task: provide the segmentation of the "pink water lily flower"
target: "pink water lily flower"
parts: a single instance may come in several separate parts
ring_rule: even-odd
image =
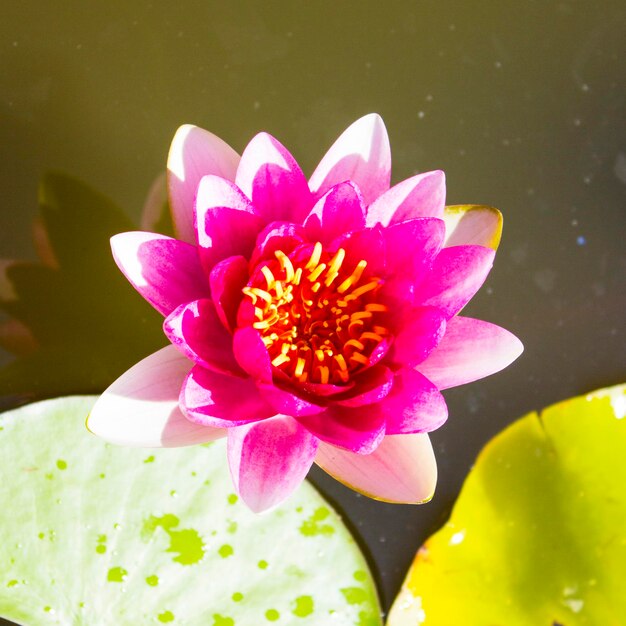
[[[253,511],[262,511],[284,500],[302,482],[313,462],[345,484],[373,498],[391,502],[424,502],[433,496],[437,471],[428,434],[447,419],[447,408],[440,390],[473,381],[504,368],[522,352],[521,343],[509,332],[490,323],[457,315],[486,279],[502,229],[500,212],[486,207],[445,207],[445,178],[440,170],[417,175],[390,188],[391,156],[386,130],[380,116],[372,114],[357,120],[337,139],[308,181],[291,154],[272,136],[263,132],[252,139],[241,156],[219,138],[200,128],[183,125],[174,137],[168,160],[168,192],[178,240],[148,232],[123,233],[111,239],[115,261],[140,294],[165,316],[164,331],[172,345],[144,359],[111,385],[96,403],[88,422],[91,431],[112,442],[140,446],[176,446],[207,442],[227,435],[228,461],[236,490]]]

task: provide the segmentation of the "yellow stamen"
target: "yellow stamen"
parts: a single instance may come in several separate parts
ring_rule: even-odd
[[[334,356],[334,360],[336,361],[339,366],[340,370],[344,372],[347,372],[347,365],[344,357],[340,354]]]
[[[298,268],[295,272],[292,282],[295,285],[299,285],[300,283],[303,271],[302,268]]]
[[[319,373],[320,383],[323,384],[327,384],[329,380],[329,368],[326,366],[320,366],[316,369]]]
[[[308,277],[309,281],[314,282],[315,282],[326,268],[326,264],[322,263],[321,262],[311,273]]]
[[[274,254],[279,262],[281,267],[285,272],[286,281],[291,282],[294,276],[295,271],[292,263],[288,256],[284,252],[277,250]]]
[[[323,350],[319,349],[317,349],[316,351],[315,349],[315,354],[318,360],[322,362],[324,361],[325,356]]]
[[[372,331],[381,336],[386,336],[390,334],[389,330],[387,328],[380,326],[374,325]]]
[[[368,319],[372,317],[372,313],[367,311],[362,311],[360,312],[356,312],[351,315],[350,318],[351,321],[355,321],[359,320]]]
[[[366,365],[369,364],[369,358],[358,352],[354,352],[350,357],[350,360],[352,360],[358,363]]]
[[[317,266],[320,260],[322,252],[322,246],[320,242],[316,242],[311,256],[309,262],[305,265],[305,269],[312,270]]]
[[[273,299],[272,298],[271,294],[270,294],[266,291],[256,287],[253,287],[249,290],[256,296],[257,296],[265,301],[269,304],[271,304]]]
[[[294,370],[294,374],[298,379],[302,376],[304,369],[305,363],[306,363],[304,358],[300,357],[298,357],[296,366]]]
[[[388,307],[386,305],[379,303],[369,303],[365,305],[365,310],[369,312],[386,312],[388,311]]]
[[[267,286],[268,290],[272,288],[275,282],[275,278],[273,274],[268,266],[262,266],[261,271],[265,277],[267,282]]]
[[[345,297],[346,301],[354,300],[358,298],[366,293],[375,289],[381,284],[377,281],[373,280],[368,283],[356,289]],[[367,311],[367,305],[366,308]]]
[[[349,289],[353,284],[356,284],[361,277],[368,263],[364,260],[360,260],[356,267],[350,276],[342,282],[340,286],[337,289],[338,293],[343,293]]]
[[[379,335],[375,333],[371,332],[368,331],[361,334],[359,338],[361,340],[372,340],[377,342],[381,342],[383,338]]]
[[[271,361],[272,365],[276,366],[274,367],[278,367],[281,365],[290,361],[290,358],[284,354],[281,353]]]
[[[351,339],[347,341],[346,341],[344,345],[344,347],[353,347],[358,350],[364,350],[365,346],[364,344],[359,341],[355,339]]]

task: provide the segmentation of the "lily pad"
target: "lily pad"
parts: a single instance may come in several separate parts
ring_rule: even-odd
[[[622,591],[626,573],[626,386],[619,386],[553,405],[538,416],[535,412],[519,420],[495,437],[482,451],[463,488],[448,523],[421,547],[390,614],[388,626],[413,626],[424,623],[430,626],[505,624],[509,626],[543,625],[548,626],[616,625],[626,624],[626,594]]]
[[[2,480],[0,488],[0,616],[28,626],[59,624],[155,624],[166,623],[211,626],[238,626],[270,624],[377,626],[381,624],[375,588],[364,557],[337,514],[308,483],[284,505],[264,515],[253,515],[233,494],[222,442],[188,448],[150,450],[119,447],[104,443],[84,430],[84,419],[96,398],[72,397],[33,404],[0,416],[0,448],[2,452]]]

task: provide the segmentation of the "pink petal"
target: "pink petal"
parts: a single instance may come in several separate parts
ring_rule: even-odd
[[[164,211],[167,207],[168,198],[167,189],[167,175],[163,171],[153,182],[149,190],[141,213],[140,222],[141,230],[155,232],[159,223],[163,216]]]
[[[173,139],[168,156],[168,186],[170,203],[175,230],[179,238],[189,243],[195,242],[193,215],[196,194],[201,178],[206,175],[213,174],[229,180],[234,180],[240,157],[231,147],[218,137],[207,131],[192,125],[184,125],[178,129]]]
[[[384,398],[389,394],[392,388],[394,377],[393,372],[387,367],[380,365],[369,368],[358,377],[358,383],[353,390],[349,392],[349,396],[335,401],[340,405],[346,407],[359,407],[381,401]]]
[[[261,512],[282,502],[301,484],[314,461],[318,441],[292,418],[285,416],[277,416],[256,423],[231,429],[228,434],[228,458],[232,477],[236,488],[243,501],[255,512]]]
[[[337,406],[331,406],[326,412],[314,415],[298,417],[298,421],[319,439],[358,454],[370,454],[379,444],[385,435],[385,418],[378,406],[374,404],[355,408],[349,408]]]
[[[241,256],[234,256],[225,259],[213,267],[209,279],[212,298],[218,316],[225,328],[231,331],[235,328],[238,308],[242,298],[242,290],[248,281],[248,264],[245,258]]]
[[[263,218],[265,222],[278,221],[287,221],[301,224],[311,208],[313,201],[303,173],[294,158],[278,140],[266,133],[260,133],[252,139],[244,151],[236,175],[237,186],[250,198],[257,214]]]
[[[268,418],[276,413],[259,393],[252,379],[221,374],[195,365],[184,382],[180,394],[180,405],[187,418],[198,424],[219,428],[228,428]]]
[[[503,369],[515,360],[523,351],[523,345],[515,336],[508,331],[493,324],[480,320],[457,316],[448,321],[445,335],[437,347],[426,360],[419,364],[417,369],[440,389],[444,389],[457,386],[480,379]]]
[[[445,175],[443,171],[437,170],[414,176],[394,186],[377,199],[369,206],[367,214],[367,225],[372,226],[380,222],[383,226],[421,217],[443,217],[446,196]]]
[[[443,221],[436,218],[418,218],[393,225],[382,230],[386,248],[386,268],[387,274],[397,277],[407,278],[414,284],[421,279],[426,269],[430,267],[431,261],[440,251],[443,243],[445,228]]]
[[[392,346],[390,357],[393,363],[399,364],[408,367],[412,367],[423,361],[437,346],[444,335],[446,327],[446,319],[444,314],[437,309],[428,307],[420,307],[400,312],[396,322],[398,329],[395,336],[395,340]]]
[[[256,246],[249,264],[254,267],[262,260],[275,260],[274,252],[279,250],[286,254],[290,253],[298,246],[306,241],[306,234],[303,227],[289,222],[282,222],[278,221],[269,223],[259,234],[256,241]]]
[[[366,205],[370,204],[379,196],[389,189],[391,170],[391,153],[386,128],[380,116],[376,114],[369,114],[356,121],[342,133],[325,155],[309,180],[309,185],[316,198],[320,198],[334,185],[349,180],[355,183],[361,191]]]
[[[91,432],[113,443],[132,446],[153,447],[172,447],[189,445],[211,441],[224,436],[226,431],[195,425],[180,412],[179,397],[181,386],[193,364],[172,346],[168,346],[142,360],[115,381],[98,399],[87,420],[87,426]]]
[[[365,209],[360,191],[350,182],[335,184],[315,205],[304,223],[309,241],[319,241],[323,244],[328,244],[335,238],[351,231],[362,230],[365,226]]]
[[[455,246],[441,251],[434,261],[431,270],[415,290],[414,301],[417,305],[436,307],[445,313],[447,317],[452,317],[465,306],[483,284],[493,264],[495,253],[492,249],[479,246]]]
[[[367,264],[366,275],[371,275],[384,276],[386,272],[385,256],[385,243],[381,227],[375,227],[353,232],[336,238],[330,247],[332,251],[340,247],[345,248],[346,254],[342,267],[351,273],[361,260],[366,260]]]
[[[447,408],[444,398],[434,384],[418,372],[410,369],[403,369],[396,373],[391,391],[382,401],[380,405],[386,417],[386,433],[390,435],[421,432],[429,432],[439,427],[446,421],[448,414]]]
[[[166,336],[179,351],[195,363],[211,370],[243,376],[244,374],[233,355],[233,339],[231,334],[225,329],[216,312],[213,302],[207,298],[182,305],[173,311],[166,319],[163,326]]]
[[[459,205],[446,207],[443,216],[446,226],[446,239],[443,247],[463,245],[480,245],[496,250],[499,244],[502,230],[502,216],[499,210],[491,207],[478,205]]]
[[[375,451],[368,455],[356,455],[327,444],[320,443],[315,462],[325,471],[348,487],[374,499],[386,502],[419,504],[429,501],[434,494],[437,478],[437,471],[435,459],[428,435],[418,433],[416,434],[386,436]]]
[[[161,235],[143,232],[129,232],[116,235],[110,239],[114,258],[118,266],[138,292],[153,306],[164,315],[168,315],[181,304],[208,297],[209,293],[209,286],[200,264],[196,247],[181,241]]]
[[[264,225],[262,219],[253,213],[253,207],[240,190],[231,182],[215,176],[204,176],[200,182],[195,207],[195,226],[201,261],[207,276],[216,263],[228,257],[239,255],[249,258],[255,244],[257,235]]]
[[[311,415],[323,412],[326,408],[315,403],[310,399],[303,398],[285,389],[282,389],[272,384],[266,384],[260,383],[258,387],[261,394],[270,405],[274,408],[274,412],[292,416],[302,416]]]
[[[272,367],[270,361],[269,355],[258,331],[250,327],[236,329],[233,338],[233,346],[235,357],[242,368],[253,378],[261,382],[270,383],[272,379]]]

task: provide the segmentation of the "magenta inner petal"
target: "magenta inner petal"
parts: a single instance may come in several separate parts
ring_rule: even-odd
[[[233,335],[233,348],[235,357],[241,368],[256,380],[267,383],[270,383],[272,379],[272,370],[269,355],[265,345],[258,331],[251,327],[238,328]]]
[[[417,175],[405,180],[391,188],[371,204],[368,209],[367,222],[368,227],[380,222],[384,226],[416,218],[429,217],[441,218],[444,212],[446,192],[444,172],[438,170]]]
[[[248,280],[248,263],[243,256],[234,256],[226,259],[215,265],[211,272],[209,280],[210,284],[212,299],[218,316],[225,328],[232,332],[236,325],[237,313],[242,297],[242,290]]]
[[[274,408],[276,413],[280,413],[293,416],[304,416],[317,414],[323,412],[327,407],[321,406],[310,399],[303,398],[294,393],[271,384],[266,384],[260,383],[258,387],[261,394],[270,405]]]
[[[397,329],[393,346],[390,354],[391,362],[409,367],[413,367],[423,361],[437,346],[444,335],[446,328],[446,316],[437,309],[429,307],[421,307],[398,312],[395,324]]]
[[[343,182],[333,187],[316,203],[305,222],[306,233],[310,241],[319,241],[323,244],[329,244],[334,239],[350,231],[362,230],[365,226],[365,209],[360,191],[352,182]]]
[[[273,221],[288,221],[301,224],[311,208],[313,201],[307,182],[299,166],[291,154],[277,139],[266,133],[261,133],[254,137],[243,152],[236,176],[236,183],[252,202],[256,213],[267,223]]]
[[[356,384],[353,390],[340,399],[336,399],[337,404],[346,407],[358,407],[379,402],[391,392],[394,381],[394,377],[393,372],[386,367],[381,365],[377,365],[369,368],[358,376],[355,381]]]
[[[403,369],[396,373],[392,390],[382,401],[381,406],[386,417],[386,434],[399,434],[423,432],[429,432],[438,428],[446,421],[448,415],[447,406],[443,397],[434,384],[417,371],[409,369]]]
[[[282,502],[299,486],[306,476],[314,460],[318,445],[318,440],[290,416],[275,416],[260,422],[228,430],[228,458],[231,474],[237,491],[246,504],[256,513],[266,510]]]
[[[204,298],[178,307],[164,322],[164,331],[169,340],[186,356],[196,363],[212,370],[225,373],[230,373],[241,376],[245,373],[239,366],[233,354],[232,337],[220,321],[212,301]]]
[[[324,413],[308,416],[302,416],[297,418],[300,423],[318,438],[331,444],[351,451],[358,454],[369,454],[379,445],[385,435],[385,417],[378,405],[374,404],[355,408],[332,406]]]
[[[450,247],[442,250],[433,262],[431,271],[415,289],[415,303],[427,306],[435,306],[444,312],[448,318],[457,314],[469,301],[483,284],[493,264],[495,253],[492,249],[480,246],[467,245]]]
[[[251,258],[250,265],[254,267],[264,260],[273,260],[275,251],[279,250],[286,254],[290,254],[296,247],[302,244],[306,241],[306,234],[303,227],[289,222],[280,222],[276,221],[269,224],[258,234],[254,251]]]
[[[218,373],[195,365],[185,380],[182,387],[179,401],[181,408],[189,420],[202,425],[223,428],[227,428],[265,419],[275,414],[274,410],[263,398],[259,393],[253,381],[249,378],[242,378]]]

